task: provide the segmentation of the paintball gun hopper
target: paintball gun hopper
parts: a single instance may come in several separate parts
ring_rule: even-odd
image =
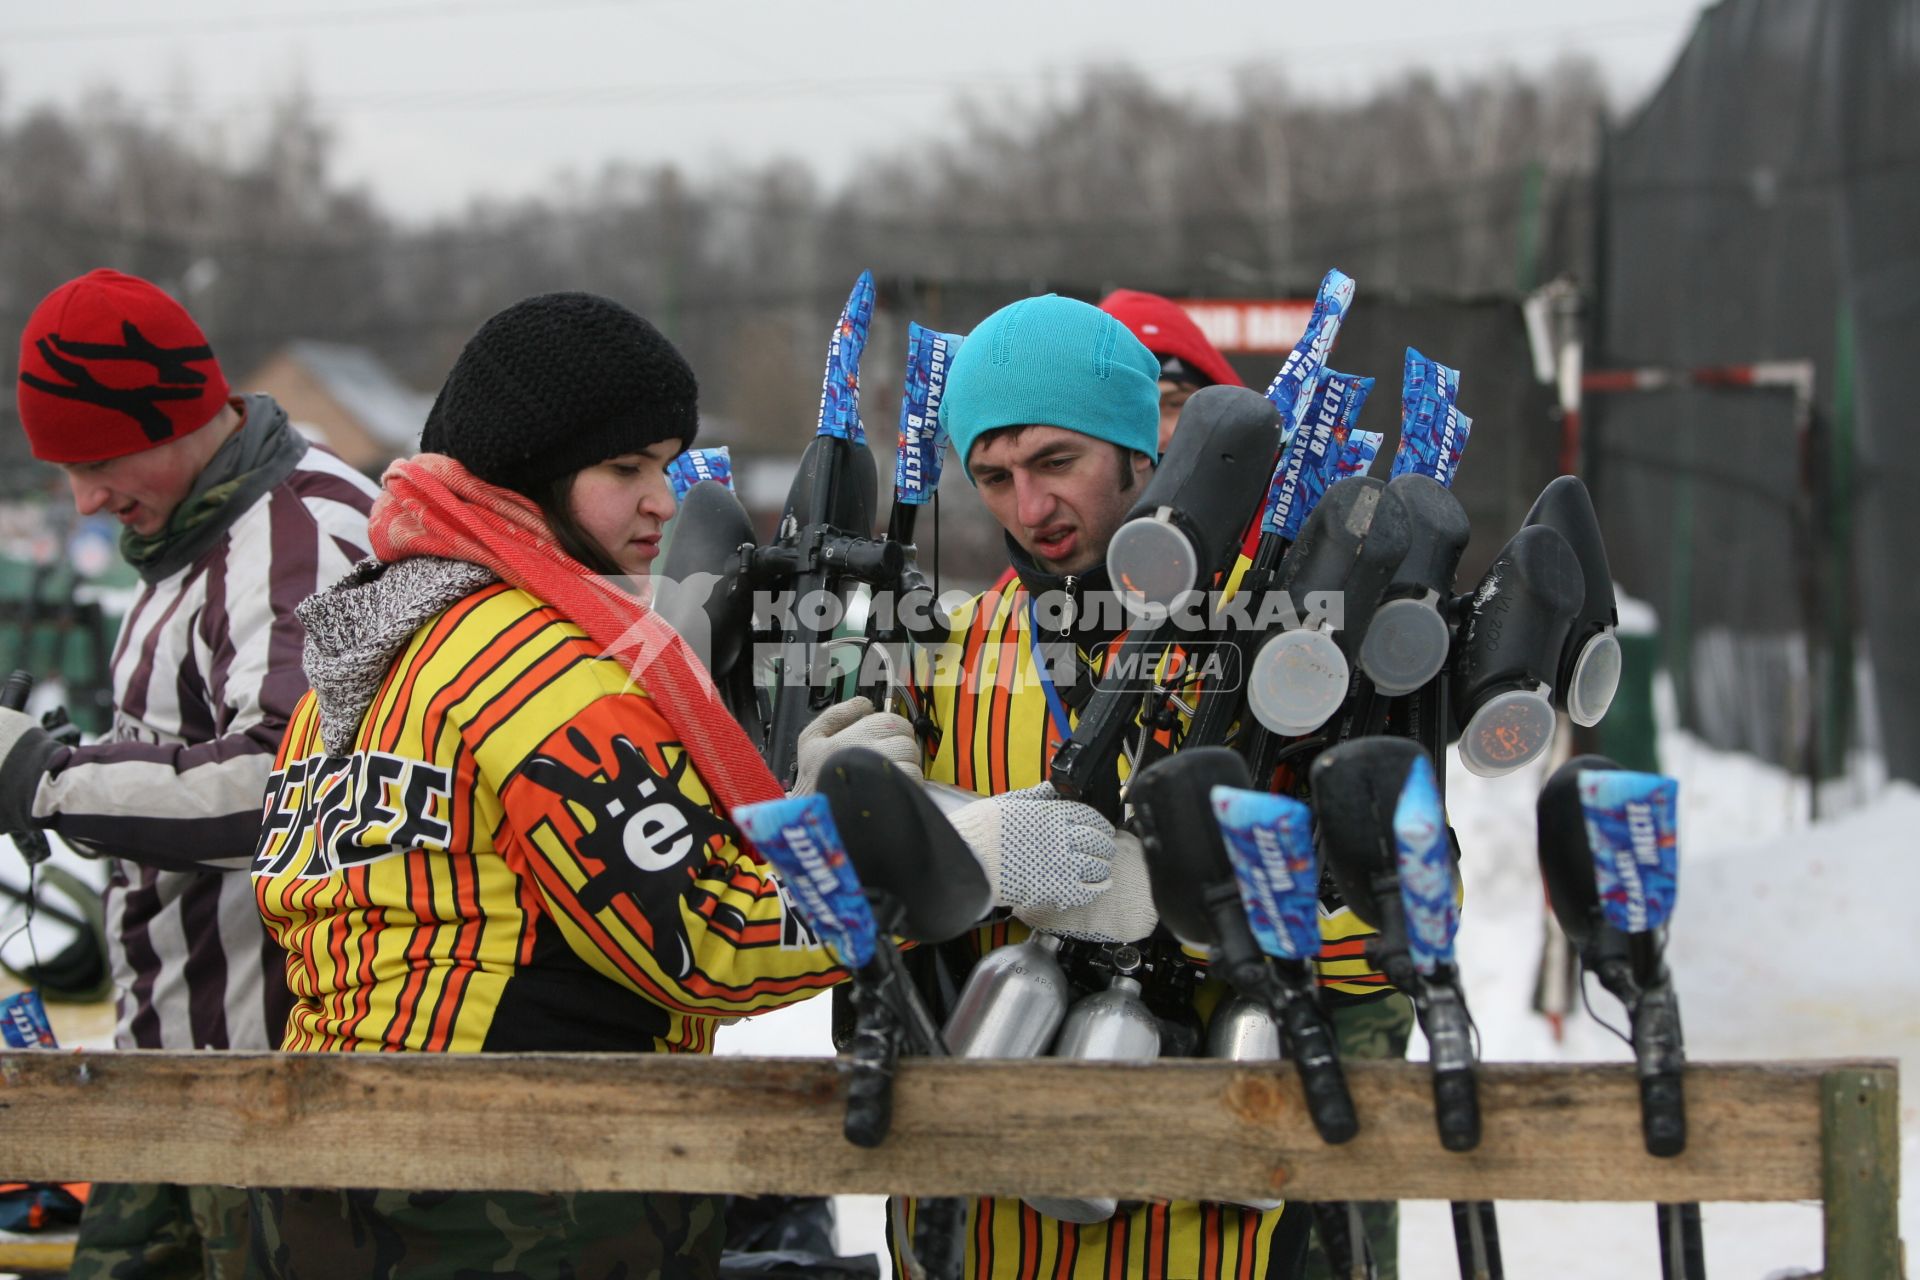
[[[1565,537],[1580,565],[1584,599],[1570,625],[1553,684],[1556,702],[1564,707],[1575,724],[1585,727],[1597,724],[1610,707],[1621,677],[1622,654],[1614,632],[1618,622],[1615,596],[1605,548],[1589,491],[1579,478],[1566,474],[1547,484],[1528,513],[1523,525],[1547,525]]]
[[[1279,443],[1280,417],[1266,397],[1243,387],[1211,386],[1196,391],[1182,409],[1178,429],[1142,495],[1111,540],[1107,554],[1110,581],[1132,604],[1169,608],[1225,565],[1246,529],[1248,514],[1260,501]]]
[[[938,943],[960,935],[982,918],[992,905],[991,885],[968,846],[941,813],[920,782],[870,749],[848,748],[832,755],[824,765],[817,785],[827,800],[862,885],[891,895],[903,912],[898,926],[903,935],[921,943]]]
[[[1555,725],[1551,694],[1570,627],[1585,595],[1580,563],[1564,537],[1548,525],[1529,525],[1519,530],[1500,552],[1468,600],[1455,654],[1455,702],[1462,727],[1459,755],[1470,772],[1489,777],[1505,775],[1535,760],[1549,746]]]
[[[1453,592],[1455,572],[1470,535],[1469,520],[1457,497],[1444,485],[1424,473],[1410,472],[1393,478],[1387,485],[1408,512],[1409,546],[1367,628],[1359,653],[1359,665],[1380,692],[1394,697],[1418,690],[1440,671],[1452,641],[1442,605]]]
[[[725,676],[737,663],[749,640],[752,626],[750,585],[745,579],[740,548],[755,542],[751,519],[732,491],[716,480],[700,480],[689,489],[674,519],[672,539],[655,575],[657,590],[656,611],[700,651],[716,681]],[[704,651],[698,641],[704,632]]]

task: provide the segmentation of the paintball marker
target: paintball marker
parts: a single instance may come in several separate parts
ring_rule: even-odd
[[[1211,454],[1184,439],[1203,397],[1214,397],[1251,421],[1252,399],[1234,388],[1204,388],[1189,399],[1156,479],[1109,544],[1109,577],[1117,589],[1128,590],[1149,617],[1233,566],[1228,556],[1257,536],[1249,565],[1238,582],[1237,597],[1262,609],[1278,581],[1283,559],[1309,503],[1298,491],[1311,443],[1295,429],[1311,403],[1324,363],[1353,294],[1353,281],[1335,269],[1323,280],[1309,325],[1266,392],[1268,434],[1232,452],[1232,466],[1218,469],[1204,463]],[[1142,704],[1142,684],[1128,678],[1142,653],[1163,651],[1170,637],[1162,626],[1145,636],[1128,662],[1113,665],[1113,680],[1102,680],[1070,741],[1054,757],[1053,781],[1063,794],[1077,795],[1112,762],[1120,738]],[[1247,707],[1255,649],[1285,618],[1255,630],[1251,619],[1240,627],[1210,626],[1205,638],[1223,642],[1219,657],[1231,656],[1230,669],[1202,684],[1184,742],[1194,746],[1223,744]],[[1344,656],[1326,638],[1304,630],[1269,656],[1269,684],[1300,685],[1331,715],[1349,687]],[[1355,413],[1363,394],[1340,401],[1340,407]],[[1162,713],[1149,704],[1140,718],[1149,723]],[[1217,475],[1212,492],[1199,489],[1198,480]],[[1256,727],[1242,726],[1243,744]],[[1168,691],[1152,690],[1164,703]]]
[[[858,378],[874,300],[873,277],[863,272],[849,297],[829,345],[818,426],[791,484],[775,538],[765,546],[755,545],[750,521],[730,491],[713,479],[689,485],[659,577],[670,581],[657,606],[678,629],[705,628],[709,636],[710,668],[737,719],[754,735],[777,780],[791,786],[797,769],[797,736],[809,718],[838,697],[828,653],[834,628],[848,611],[848,597],[862,587],[884,595],[903,634],[911,634],[915,615],[900,606],[914,588],[923,614],[931,614],[931,594],[910,566],[904,539],[912,534],[915,500],[898,492],[891,528],[898,536],[873,538],[877,477],[858,412]],[[778,640],[778,673],[764,713],[746,642],[749,636]],[[915,466],[915,493],[930,495],[938,473],[923,457]],[[781,618],[753,618],[755,591],[786,607]],[[937,460],[937,441],[923,442]],[[892,629],[873,638],[897,638]]]
[[[750,840],[774,862],[804,916],[853,974],[857,1022],[852,1050],[845,1134],[855,1145],[878,1146],[890,1128],[892,1068],[903,1041],[921,1055],[944,1056],[946,1049],[937,1026],[918,995],[890,937],[932,944],[957,936],[986,913],[992,894],[977,861],[914,782],[873,752],[850,748],[831,757],[819,777],[820,793],[742,807],[741,823]]]
[[[1308,810],[1297,801],[1250,790],[1246,762],[1229,748],[1187,748],[1144,769],[1130,790],[1135,825],[1142,838],[1156,905],[1166,926],[1187,945],[1203,949],[1238,994],[1215,1012],[1209,1041],[1223,1050],[1214,1056],[1260,1056],[1263,1042],[1296,1063],[1310,1118],[1324,1142],[1342,1144],[1358,1132],[1358,1121],[1339,1061],[1333,1029],[1319,1001],[1311,963],[1319,948],[1318,879]],[[1334,1271],[1342,1277],[1371,1274],[1371,1261],[1356,1205],[1314,1203],[1316,1225]],[[1237,1035],[1255,1041],[1235,1055],[1221,1042]]]
[[[1452,845],[1431,762],[1419,745],[1399,737],[1360,738],[1322,752],[1313,765],[1310,782],[1321,844],[1339,890],[1356,914],[1379,933],[1367,946],[1368,957],[1397,988],[1409,994],[1429,1044],[1437,1126],[1444,1148],[1466,1152],[1478,1145],[1481,1130],[1472,1028],[1453,948],[1457,922]],[[1455,1207],[1455,1223],[1463,1278],[1498,1277],[1501,1273],[1496,1222],[1490,1202]]]
[[[1555,771],[1543,788],[1537,804],[1538,858],[1555,917],[1579,953],[1583,970],[1594,975],[1626,1007],[1641,1089],[1643,1138],[1649,1154],[1674,1157],[1685,1149],[1687,1133],[1683,1088],[1684,1052],[1678,1004],[1663,953],[1677,882],[1676,781],[1660,776],[1626,771],[1604,756],[1575,756]],[[1664,1280],[1703,1280],[1705,1273],[1698,1204],[1658,1205],[1659,1240]]]
[[[1168,452],[1108,550],[1109,580],[1129,604],[1145,615],[1128,633],[1081,714],[1072,736],[1054,755],[1049,776],[1062,797],[1087,798],[1096,779],[1110,773],[1126,732],[1139,719],[1146,733],[1156,717],[1153,707],[1142,713],[1143,698],[1168,694],[1144,668],[1173,643],[1178,625],[1169,613],[1231,566],[1243,513],[1254,504],[1278,443],[1276,414],[1267,400],[1242,388],[1219,386],[1200,389],[1187,401]]]
[[[1470,421],[1452,405],[1459,385],[1459,372],[1408,349],[1399,441],[1386,489],[1370,519],[1357,501],[1342,522],[1313,525],[1320,499],[1361,482],[1378,485],[1364,474],[1377,448],[1378,434],[1356,430],[1351,417],[1328,421],[1328,397],[1318,392],[1321,412],[1303,423],[1293,452],[1319,454],[1320,462],[1305,461],[1280,487],[1297,486],[1298,494],[1281,493],[1286,518],[1262,526],[1294,541],[1286,560],[1300,558],[1303,544],[1322,542],[1298,568],[1282,566],[1281,583],[1304,576],[1292,592],[1339,590],[1344,607],[1338,635],[1341,664],[1360,668],[1346,689],[1293,688],[1278,682],[1299,672],[1274,664],[1275,686],[1253,685],[1268,696],[1261,722],[1274,735],[1297,736],[1328,724],[1327,740],[1335,743],[1391,730],[1417,739],[1439,759],[1445,696],[1436,682],[1452,646],[1450,598],[1455,570],[1469,535],[1467,518],[1448,488],[1457,472]],[[1251,753],[1258,778],[1278,759],[1273,744],[1254,742]],[[1308,648],[1308,638],[1270,640],[1276,657]],[[1333,589],[1323,585],[1350,553],[1353,569]],[[1337,696],[1346,704],[1336,720],[1320,713]],[[1328,370],[1322,382],[1335,388],[1353,379]],[[1409,700],[1396,716],[1396,698]]]
[[[852,747],[829,758],[818,783],[846,840],[849,856],[877,915],[895,935],[923,944],[936,944],[960,935],[988,912],[992,890],[973,854],[941,814],[928,790],[874,752]],[[948,1052],[895,949],[888,946],[887,972],[880,983],[856,973],[853,986],[855,1017],[850,1053],[853,1075],[849,1082],[848,1132],[883,1138],[890,1109],[892,1068],[904,1034],[927,1054]],[[901,1201],[894,1229],[910,1272],[923,1263],[933,1277],[959,1277],[964,1207],[951,1198],[921,1201],[914,1238],[909,1240]]]
[[[858,415],[858,369],[871,319],[875,291],[871,274],[863,271],[849,297],[829,346],[818,427],[791,486],[774,544],[753,551],[750,575],[755,584],[790,588],[793,611],[781,643],[778,681],[773,693],[766,758],[776,779],[789,786],[795,777],[797,736],[811,715],[834,701],[834,691],[822,658],[834,622],[823,606],[829,595],[844,605],[845,589],[854,582],[891,587],[897,583],[905,559],[899,544],[868,536],[875,520],[876,471]]]
[[[1318,880],[1304,806],[1283,797],[1264,797],[1280,810],[1251,825],[1235,809],[1233,835],[1245,830],[1246,840],[1224,838],[1216,801],[1254,795],[1243,759],[1224,747],[1185,749],[1144,769],[1129,790],[1135,824],[1144,846],[1156,906],[1171,932],[1187,945],[1205,948],[1236,992],[1272,1011],[1288,1054],[1299,1067],[1310,1114],[1322,1140],[1335,1144],[1351,1140],[1359,1126],[1336,1053],[1331,1027],[1318,1001],[1310,963],[1320,947],[1315,900]],[[1260,907],[1263,929],[1252,928],[1242,896],[1245,880],[1235,872],[1244,866],[1269,892]],[[1305,892],[1306,908],[1294,903],[1276,920],[1273,895],[1283,886]]]
[[[1598,723],[1610,706],[1620,678],[1621,657],[1614,631],[1617,615],[1607,558],[1590,497],[1578,478],[1564,475],[1551,482],[1538,497],[1523,524],[1463,604],[1463,620],[1455,655],[1453,696],[1458,709],[1461,759],[1472,772],[1497,777],[1537,759],[1551,741],[1557,707],[1582,727]]]

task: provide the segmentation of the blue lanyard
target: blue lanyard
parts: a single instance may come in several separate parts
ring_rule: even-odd
[[[1048,672],[1046,661],[1040,649],[1037,607],[1033,598],[1030,594],[1028,601],[1030,650],[1034,666],[1048,706],[1050,716],[1060,742],[1064,743],[1072,738],[1072,726],[1066,709]]]

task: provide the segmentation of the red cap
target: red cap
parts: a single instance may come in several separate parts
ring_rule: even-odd
[[[183,437],[212,421],[229,399],[229,387],[200,327],[176,300],[146,280],[100,268],[55,289],[33,311],[22,337],[17,407],[35,457],[58,464],[100,461],[141,451]]]
[[[1217,385],[1241,386],[1245,385],[1222,354],[1211,344],[1199,328],[1179,305],[1160,295],[1125,289],[1114,291],[1099,303],[1100,308],[1119,319],[1158,358],[1174,357]]]

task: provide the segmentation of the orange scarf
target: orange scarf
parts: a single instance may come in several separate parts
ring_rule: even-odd
[[[676,631],[650,608],[646,598],[632,595],[583,566],[558,546],[537,506],[530,499],[480,480],[449,456],[427,453],[392,463],[382,477],[382,494],[373,508],[369,528],[372,551],[384,563],[422,555],[474,563],[557,609],[625,667],[649,693],[691,757],[697,772],[726,815],[742,804],[783,797],[784,792],[727,709],[705,669]]]

